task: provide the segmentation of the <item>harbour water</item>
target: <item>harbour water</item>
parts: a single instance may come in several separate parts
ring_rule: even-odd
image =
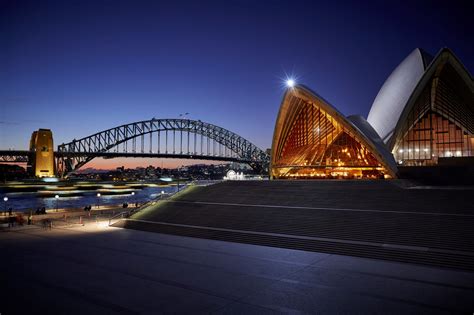
[[[124,203],[132,204],[137,203],[141,204],[156,198],[162,193],[166,194],[176,192],[177,190],[177,185],[162,185],[138,183],[115,184],[88,183],[86,184],[56,185],[12,185],[0,187],[1,205],[0,212],[11,207],[15,211],[25,211],[30,210],[34,211],[38,208],[46,207],[46,209],[65,208],[82,208],[88,205],[94,206],[101,205],[120,205]],[[9,199],[5,202],[4,197]]]

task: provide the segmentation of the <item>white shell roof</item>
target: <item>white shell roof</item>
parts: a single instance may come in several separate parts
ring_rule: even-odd
[[[383,141],[387,144],[392,135],[403,110],[416,86],[423,75],[432,57],[425,53],[421,49],[417,48],[408,55],[394,70],[384,83],[377,95],[370,110],[367,120],[375,130]]]
[[[272,146],[272,164],[276,155],[275,149],[278,144],[282,129],[284,116],[288,115],[289,106],[288,97],[291,95],[307,100],[312,104],[312,100],[318,100],[320,101],[319,105],[334,118],[358,134],[360,140],[364,140],[364,144],[371,148],[371,151],[381,164],[385,166],[392,176],[395,177],[398,171],[394,158],[378,135],[377,133],[363,117],[354,115],[352,116],[346,117],[327,101],[316,93],[304,85],[298,84],[291,88],[287,89],[282,102],[275,126],[274,136]]]

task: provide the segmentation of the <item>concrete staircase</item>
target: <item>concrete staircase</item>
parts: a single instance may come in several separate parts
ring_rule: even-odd
[[[415,263],[470,270],[474,269],[474,209],[468,197],[474,190],[440,189],[407,189],[393,181],[265,181],[243,182],[227,182],[205,187],[196,187],[183,194],[117,224],[129,228],[187,236],[330,253]]]

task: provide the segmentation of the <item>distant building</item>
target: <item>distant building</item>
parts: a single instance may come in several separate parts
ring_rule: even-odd
[[[243,173],[239,173],[234,171],[235,170],[229,170],[223,178],[225,180],[244,180],[245,178]]]

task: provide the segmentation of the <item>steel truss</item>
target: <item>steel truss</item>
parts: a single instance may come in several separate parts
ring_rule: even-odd
[[[29,151],[17,150],[1,150],[0,153],[0,163],[27,163],[32,154],[33,153]]]
[[[234,133],[221,127],[198,120],[180,119],[154,119],[127,124],[102,131],[90,136],[64,144],[58,145],[57,158],[57,168],[60,176],[64,176],[78,169],[96,157],[167,157],[197,159],[232,161],[249,164],[255,170],[261,173],[268,172],[269,156],[249,141]]]

